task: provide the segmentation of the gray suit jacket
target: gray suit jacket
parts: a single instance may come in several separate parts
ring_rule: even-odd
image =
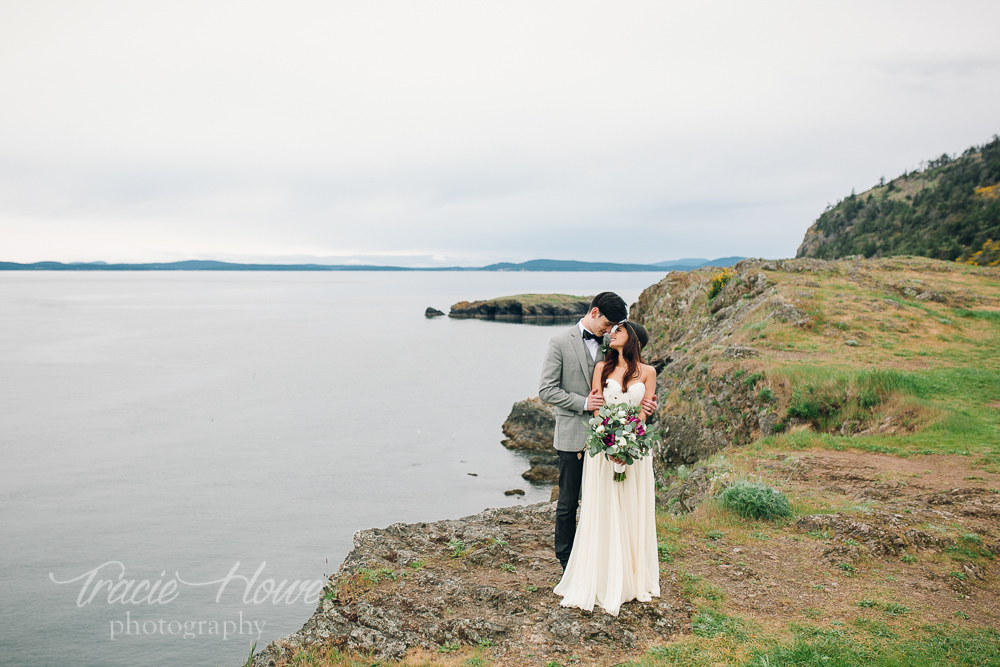
[[[603,353],[598,351],[597,360],[593,360],[583,340],[578,324],[551,338],[544,360],[539,389],[539,399],[554,406],[556,424],[555,428],[554,445],[557,450],[570,452],[583,450],[587,434],[590,413],[584,411],[587,396],[590,391],[595,362],[603,360]]]

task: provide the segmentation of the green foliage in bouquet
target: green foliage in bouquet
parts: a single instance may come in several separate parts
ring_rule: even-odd
[[[627,403],[607,404],[598,409],[597,415],[589,420],[590,430],[586,444],[586,448],[590,456],[605,455],[609,460],[613,458],[623,461],[625,465],[631,465],[637,460],[648,454],[657,439],[657,433],[649,430],[639,417],[640,408],[631,406]],[[624,481],[626,472],[615,472],[614,481]]]

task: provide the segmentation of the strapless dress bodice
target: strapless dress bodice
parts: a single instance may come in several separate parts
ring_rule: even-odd
[[[622,391],[620,383],[613,379],[608,379],[607,384],[604,389],[603,394],[605,401],[609,403],[627,403],[636,408],[640,403],[645,394],[645,386],[642,382],[636,381],[629,385],[627,391]]]

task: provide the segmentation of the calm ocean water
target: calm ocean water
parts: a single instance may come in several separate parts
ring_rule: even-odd
[[[240,665],[255,638],[259,645],[298,629],[317,605],[284,594],[294,583],[298,592],[336,570],[359,528],[460,517],[491,507],[544,500],[550,488],[534,488],[520,477],[528,463],[500,446],[502,423],[514,401],[536,394],[541,359],[554,328],[472,320],[424,319],[427,305],[446,311],[453,302],[529,292],[588,294],[611,288],[630,302],[663,274],[569,273],[0,272],[0,455],[4,464],[0,498],[0,663],[15,665]],[[526,490],[524,499],[502,495],[510,487]]]

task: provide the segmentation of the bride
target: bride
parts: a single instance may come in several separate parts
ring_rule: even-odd
[[[580,519],[569,560],[562,578],[553,591],[563,597],[561,606],[581,608],[592,612],[595,603],[616,617],[622,603],[634,599],[645,602],[660,596],[655,519],[654,481],[651,454],[628,466],[624,482],[613,482],[614,464],[603,455],[584,455]],[[655,392],[656,370],[642,362],[641,351],[648,341],[648,334],[641,325],[625,320],[611,329],[609,349],[604,361],[596,364],[592,384],[594,390],[602,390],[606,403],[626,403],[638,407],[644,398],[651,398]],[[639,416],[644,422],[648,414],[643,408]]]

